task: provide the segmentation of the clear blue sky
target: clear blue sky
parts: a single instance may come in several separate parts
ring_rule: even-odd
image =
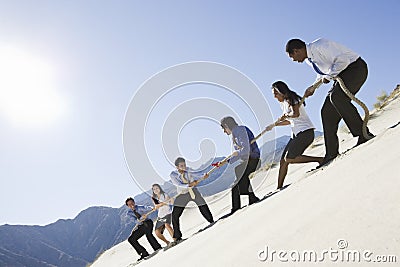
[[[314,81],[315,75],[308,65],[291,62],[283,48],[289,39],[297,37],[309,42],[322,36],[341,43],[359,53],[369,64],[369,77],[358,96],[371,108],[381,90],[391,91],[399,82],[399,66],[400,56],[396,48],[400,42],[398,12],[400,8],[400,1],[365,1],[361,0],[317,1],[67,1],[0,1],[0,6],[0,224],[47,224],[61,218],[73,218],[80,211],[92,205],[121,206],[126,197],[140,192],[128,172],[124,159],[122,142],[123,120],[132,96],[142,83],[156,73],[170,66],[189,61],[214,61],[234,67],[248,76],[262,89],[276,118],[282,112],[270,92],[270,84],[277,80],[285,80],[299,95]],[[199,140],[209,134],[218,145],[217,155],[225,155],[230,152],[229,141],[218,128],[206,131],[200,127],[190,127],[182,132],[183,154],[189,157],[198,149]],[[321,130],[319,110],[328,89],[325,85],[308,101],[307,110],[317,128]],[[291,129],[278,130],[277,135],[289,134]],[[165,165],[164,159],[161,155],[157,160]],[[184,92],[178,96],[184,101],[186,96]],[[195,96],[188,92],[187,97]],[[188,134],[192,139],[183,137]]]

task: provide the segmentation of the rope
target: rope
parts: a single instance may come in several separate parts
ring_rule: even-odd
[[[132,231],[132,232],[136,230],[140,223],[141,223],[147,219],[147,215],[148,216],[152,213],[157,210],[155,207],[148,212],[143,215],[142,216],[143,219],[139,219],[136,224]],[[208,179],[211,173],[212,173],[217,169],[220,167],[215,166],[207,172],[203,177],[198,180],[196,180],[197,184],[195,186],[202,181]],[[222,165],[226,163],[229,159],[233,157],[233,154],[230,155],[223,160],[221,161]],[[168,200],[169,201],[176,199],[178,196],[182,194],[183,193],[178,193],[177,195],[173,197]]]
[[[349,91],[344,82],[339,76],[332,78],[338,82],[340,86],[346,95],[352,100],[362,107],[365,113],[363,121],[362,130],[363,136],[368,140],[372,138],[368,135],[367,126],[370,117],[369,111],[366,105],[353,94]],[[197,183],[196,185],[202,181],[208,178],[211,173],[212,173],[221,166],[225,164],[229,159],[233,157],[233,153],[220,162],[219,166],[215,166],[209,171],[200,179],[196,181]],[[267,127],[253,139],[251,140],[250,145],[257,141],[260,137],[268,131],[268,127]],[[323,83],[323,79],[320,79],[311,86],[315,90],[320,87]],[[144,215],[141,217],[147,218],[148,215],[157,210],[155,207]],[[299,105],[303,104],[306,98],[305,94],[300,100]],[[146,219],[140,219],[135,226],[133,230],[134,231],[140,223]],[[281,121],[279,119],[273,123],[274,126]],[[182,193],[180,193],[170,199],[174,199],[178,197]]]
[[[371,137],[368,133],[367,128],[367,124],[370,118],[369,110],[365,104],[360,100],[357,98],[349,91],[344,82],[339,76],[337,76],[333,78],[333,79],[338,82],[340,86],[344,92],[348,97],[359,105],[363,108],[365,114],[364,116],[362,128],[362,131],[364,138],[368,140],[372,138]]]
[[[136,223],[136,224],[132,230],[133,233],[136,229],[137,229],[140,224],[140,223],[144,222],[147,218],[148,214],[149,215],[157,209],[155,207],[153,208],[148,212],[143,215],[142,215],[141,219],[139,219]]]
[[[315,90],[320,87],[323,83],[323,79],[321,79],[319,80],[312,85],[311,84],[311,88]],[[301,106],[304,102],[306,98],[305,94],[301,99],[299,103],[299,106]]]
[[[252,140],[251,140],[250,144],[252,144],[264,134],[269,131],[278,124],[278,123],[282,121],[279,119],[277,119],[274,123],[269,125],[259,134]],[[321,79],[320,79],[311,86],[314,90],[321,86],[323,84],[323,80]],[[305,94],[301,99],[299,103],[299,106],[301,106],[304,102],[306,98]]]
[[[364,116],[362,128],[362,133],[364,137],[368,140],[372,138],[371,137],[368,133],[367,129],[367,125],[370,118],[369,110],[367,106],[353,94],[349,91],[344,82],[339,76],[333,77],[333,79],[338,82],[341,88],[346,95],[352,100],[362,107],[364,111]],[[323,79],[320,79],[315,83],[311,86],[314,90],[321,86],[323,83]],[[306,96],[304,95],[300,101],[300,105],[304,103]]]

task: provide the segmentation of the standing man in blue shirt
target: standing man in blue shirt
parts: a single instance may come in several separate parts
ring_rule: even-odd
[[[140,256],[139,261],[144,259],[150,255],[143,246],[139,244],[138,239],[145,235],[148,241],[154,250],[154,251],[158,251],[162,248],[152,233],[153,229],[153,221],[146,218],[145,214],[151,210],[151,207],[140,206],[136,205],[134,199],[130,197],[130,198],[126,199],[125,204],[129,209],[127,215],[132,218],[134,218],[138,223],[138,227],[132,231],[131,235],[128,239],[128,241],[133,247]],[[139,220],[143,220],[143,221],[139,223]]]
[[[367,64],[358,54],[344,46],[335,42],[325,39],[318,39],[311,43],[307,44],[303,41],[299,39],[290,39],[286,45],[286,51],[289,57],[294,61],[301,63],[307,59],[307,64],[311,66],[318,75],[316,80],[323,79],[323,83],[329,83],[332,78],[337,76],[341,78],[348,89],[354,95],[358,92],[366,80],[368,73]],[[351,100],[344,92],[337,81],[335,81],[325,100],[321,112],[325,143],[326,152],[324,158],[319,167],[325,165],[338,156],[339,152],[339,143],[337,133],[339,123],[342,118],[354,137],[358,137],[357,145],[364,143],[374,136],[367,130],[369,135],[368,138],[364,137],[362,131],[363,121],[355,106],[351,102]],[[315,88],[311,86],[305,92],[306,97],[310,96],[314,94]]]
[[[249,195],[249,205],[261,201],[254,193],[250,182],[249,175],[259,167],[260,163],[260,151],[256,142],[250,143],[254,139],[254,135],[248,127],[244,126],[239,126],[233,117],[228,116],[223,118],[221,121],[221,127],[227,135],[232,135],[232,140],[236,150],[232,154],[233,156],[227,161],[231,164],[239,160],[243,160],[235,169],[236,179],[231,191],[232,195],[232,207],[231,214],[241,208],[241,204],[240,195]],[[217,167],[221,166],[225,163],[223,162],[215,164]]]
[[[202,178],[208,178],[207,174],[203,175],[190,169],[186,165],[185,159],[179,156],[175,161],[176,171],[171,171],[170,177],[172,182],[177,188],[178,195],[175,199],[174,204],[172,215],[172,222],[174,233],[173,237],[175,241],[171,243],[171,247],[176,244],[182,240],[182,234],[180,228],[180,224],[179,220],[187,204],[191,201],[195,202],[204,218],[210,223],[214,223],[213,217],[209,208],[204,199],[196,187]]]

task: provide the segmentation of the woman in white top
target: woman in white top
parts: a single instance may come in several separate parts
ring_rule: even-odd
[[[173,230],[171,226],[171,216],[172,210],[170,205],[173,200],[164,192],[159,184],[153,184],[152,187],[153,194],[152,199],[156,209],[158,210],[158,216],[155,227],[155,232],[157,237],[163,241],[164,241],[168,246],[170,242],[164,237],[163,233],[166,228],[172,238],[173,236]]]
[[[292,163],[301,163],[316,162],[321,163],[324,157],[315,157],[303,155],[303,153],[308,146],[314,141],[314,127],[305,110],[304,106],[299,104],[301,97],[296,93],[290,90],[286,83],[279,81],[272,84],[272,92],[275,98],[280,102],[283,114],[277,122],[268,126],[266,130],[272,130],[273,127],[291,125],[292,131],[292,137],[289,141],[284,150],[281,158],[278,179],[278,184],[277,189],[282,188],[288,169],[288,165]]]

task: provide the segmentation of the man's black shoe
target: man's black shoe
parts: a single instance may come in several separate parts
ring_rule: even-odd
[[[143,253],[142,255],[141,253],[141,257],[136,261],[140,261],[143,260],[150,255],[147,253]]]
[[[368,138],[366,138],[363,136],[359,136],[357,144],[353,147],[356,147],[366,142],[375,137],[376,136],[370,133],[368,133]]]
[[[167,248],[170,248],[176,245],[182,241],[184,240],[180,237],[178,238],[177,238],[173,241],[168,244]]]
[[[249,205],[251,205],[260,201],[261,200],[257,197],[254,197],[256,198],[251,198],[253,199],[249,200]]]
[[[231,215],[235,213],[235,212],[239,210],[240,209],[234,208],[236,209],[231,209],[231,212],[228,214]]]
[[[323,160],[320,164],[320,165],[315,168],[318,169],[322,167],[326,166],[332,162],[337,156],[325,156]]]

